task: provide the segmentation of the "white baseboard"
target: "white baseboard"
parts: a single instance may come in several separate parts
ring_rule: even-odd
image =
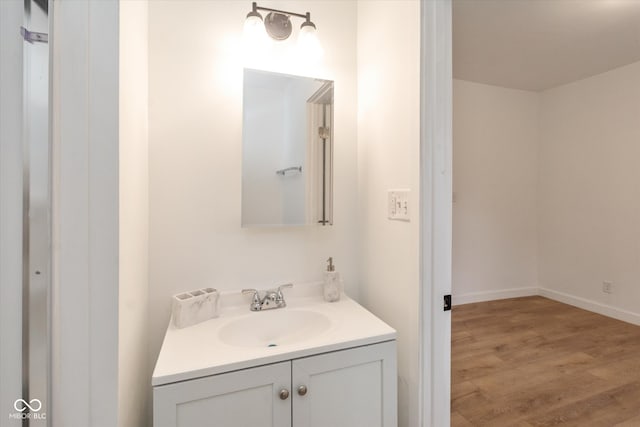
[[[530,288],[517,288],[501,290],[487,291],[457,295],[453,294],[452,301],[454,306],[458,305],[481,302],[504,299],[539,295],[560,302],[623,321],[640,326],[640,314],[628,311],[601,303],[545,288],[528,287]]]
[[[604,304],[556,291],[544,288],[538,288],[539,295],[564,303],[596,313],[640,326],[640,314],[628,311]]]
[[[530,287],[526,288],[517,288],[500,290],[486,291],[459,295],[453,294],[452,299],[452,305],[458,305],[496,300],[522,297],[539,295],[539,289],[535,287]]]

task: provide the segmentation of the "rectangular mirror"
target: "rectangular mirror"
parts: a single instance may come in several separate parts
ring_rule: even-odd
[[[245,69],[244,73],[243,96],[242,189],[242,227],[263,226],[309,225],[313,224],[332,225],[333,81]]]

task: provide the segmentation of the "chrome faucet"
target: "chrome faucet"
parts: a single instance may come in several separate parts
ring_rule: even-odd
[[[250,311],[259,311],[278,308],[282,308],[286,307],[286,302],[282,290],[286,288],[290,288],[294,285],[290,283],[288,284],[280,285],[277,289],[267,290],[262,297],[259,290],[253,289],[243,289],[242,294],[252,294],[250,307]]]

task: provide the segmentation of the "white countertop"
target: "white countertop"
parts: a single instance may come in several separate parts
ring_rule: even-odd
[[[220,317],[178,330],[170,320],[152,378],[152,385],[157,386],[297,358],[396,339],[396,331],[354,301],[343,294],[340,301],[332,303],[325,302],[322,297],[322,288],[317,285],[301,285],[284,291],[288,307],[267,311],[282,310],[301,310],[314,311],[326,315],[331,321],[329,328],[320,334],[296,343],[271,347],[243,347],[225,344],[218,337],[220,329],[234,320],[251,316],[259,316],[267,312],[250,312],[249,307],[250,298],[241,296],[236,292],[221,295]]]

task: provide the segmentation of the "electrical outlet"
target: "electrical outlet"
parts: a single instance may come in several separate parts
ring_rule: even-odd
[[[388,218],[393,220],[410,221],[410,207],[409,200],[410,190],[388,190]]]
[[[613,282],[609,281],[603,281],[602,284],[602,292],[609,294],[612,294],[613,292]]]

